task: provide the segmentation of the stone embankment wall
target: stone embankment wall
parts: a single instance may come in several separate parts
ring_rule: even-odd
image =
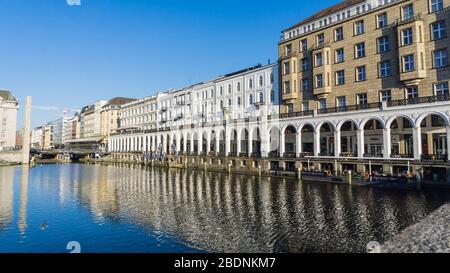
[[[450,253],[450,203],[443,206],[431,214],[422,221],[408,228],[381,246],[381,252],[388,253]]]
[[[20,163],[22,159],[21,155],[21,151],[14,151],[10,152],[0,152],[0,162],[16,163]]]

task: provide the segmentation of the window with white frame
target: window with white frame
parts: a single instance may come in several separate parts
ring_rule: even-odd
[[[292,103],[288,103],[290,104],[287,104],[287,112],[289,113],[293,113],[294,111],[294,105]]]
[[[262,87],[263,85],[263,78],[261,75],[259,78],[259,86]]]
[[[410,45],[413,43],[413,32],[412,28],[409,28],[402,30],[402,44],[403,46]]]
[[[337,107],[346,107],[346,97],[344,96],[341,96],[337,97]]]
[[[309,91],[310,89],[309,79],[305,78],[306,79],[302,79],[302,91]]]
[[[382,78],[391,76],[392,73],[391,68],[391,63],[388,59],[387,61],[383,61],[379,63],[379,76]]]
[[[406,98],[409,99],[415,99],[419,97],[418,91],[418,87],[416,86],[410,86],[412,87],[407,87],[405,90],[406,94]]]
[[[377,39],[378,45],[378,51],[379,53],[383,53],[389,51],[389,43],[388,36],[384,36]]]
[[[291,73],[290,69],[291,65],[290,67],[290,62],[285,62],[284,65],[284,74],[287,75]]]
[[[308,50],[308,44],[306,39],[302,40],[301,40],[300,44],[301,44],[302,51],[304,52]]]
[[[323,55],[320,51],[319,53],[315,54],[315,66],[318,67],[323,65]]]
[[[336,72],[336,85],[341,86],[339,85],[344,85],[345,83],[345,71],[343,70],[341,70]]]
[[[270,96],[271,100],[271,103],[275,103],[275,94],[274,90],[271,90]]]
[[[285,55],[289,55],[292,54],[292,44],[289,44],[285,46]]]
[[[434,91],[435,95],[440,96],[449,95],[449,83],[447,82],[439,82],[434,84]]]
[[[303,111],[309,111],[309,102],[305,101],[303,102],[302,103],[302,107]]]
[[[302,71],[308,71],[309,69],[309,60],[308,58],[304,58],[301,60],[302,64]]]
[[[316,41],[318,46],[321,46],[325,44],[325,37],[323,33],[319,34],[316,37]]]
[[[431,32],[432,40],[437,40],[442,39],[446,37],[445,23],[444,21],[440,21],[431,24]]]
[[[440,67],[444,67],[448,65],[447,56],[447,50],[445,49],[441,49],[433,52],[433,65],[435,68]]]
[[[344,50],[344,48],[340,48],[335,50],[335,63],[341,63],[345,61]]]
[[[251,79],[249,79],[249,88],[252,89],[253,87],[253,80]]]
[[[326,99],[320,99],[319,102],[319,109],[325,109],[327,108],[327,104]]]
[[[366,67],[364,66],[360,66],[356,68],[356,81],[358,82],[367,80],[366,79]]]
[[[363,20],[356,22],[355,25],[355,35],[359,35],[364,33],[365,31],[365,25]]]
[[[401,12],[402,18],[403,22],[404,21],[413,19],[414,15],[414,9],[413,4],[409,4],[409,5],[404,6],[401,8],[402,14]]]
[[[392,100],[391,91],[392,90],[384,90],[380,91],[380,97],[381,101],[390,101]]]
[[[344,38],[344,32],[343,27],[339,27],[335,29],[335,39],[336,43],[338,41],[342,41]]]
[[[284,93],[289,94],[291,93],[291,85],[290,81],[285,81],[284,84]]]
[[[237,91],[240,92],[241,90],[241,85],[239,81],[237,84]]]
[[[361,94],[357,94],[357,99],[358,105],[366,105],[368,103],[367,94],[368,93],[359,93]]]
[[[323,74],[319,74],[315,76],[315,84],[316,88],[322,88],[323,86]]]
[[[385,12],[383,13],[382,13],[378,15],[377,16],[377,27],[379,28],[383,28],[388,26],[388,20],[387,13]]]
[[[415,64],[414,55],[412,54],[404,56],[403,57],[402,59],[403,63],[403,72],[410,72],[415,70]]]
[[[358,60],[358,58],[362,58],[366,56],[365,49],[365,43],[363,42],[361,43],[359,43],[355,45],[355,49],[356,53],[355,56]]]
[[[444,9],[444,5],[443,0],[430,0],[430,12],[432,13],[443,10]]]
[[[262,103],[264,102],[264,94],[265,93],[261,92],[259,94],[259,102]]]

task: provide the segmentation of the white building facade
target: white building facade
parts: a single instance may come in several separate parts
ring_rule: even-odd
[[[0,151],[14,148],[15,144],[17,116],[18,108],[18,102],[16,98],[12,94],[10,91],[0,90]]]

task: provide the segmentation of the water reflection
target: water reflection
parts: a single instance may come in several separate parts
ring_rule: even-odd
[[[13,168],[0,168],[0,179],[1,177],[0,184],[0,229],[4,229],[12,222],[13,214],[13,190],[14,172]]]
[[[71,232],[93,237],[92,247],[103,238],[113,246],[120,245],[120,251],[127,252],[132,245],[147,238],[144,234],[151,234],[160,248],[178,241],[187,248],[176,247],[177,252],[190,251],[194,248],[218,252],[362,252],[369,241],[384,241],[407,226],[418,221],[449,199],[450,195],[443,193],[419,193],[348,187],[341,185],[310,183],[300,183],[296,181],[272,178],[262,178],[171,169],[135,167],[123,165],[105,166],[83,165],[63,165],[32,169],[29,174],[27,169],[21,169],[20,197],[18,226],[21,233],[25,234],[32,228],[27,226],[27,213],[35,216],[42,212],[41,202],[57,198],[57,202],[49,202],[56,214],[75,215],[88,211],[90,218],[71,223]],[[0,168],[1,181],[0,186],[0,229],[5,229],[13,220],[14,173],[20,169]],[[127,224],[138,228],[127,227],[128,242],[114,242],[122,231],[94,232],[84,221],[90,221],[99,226]],[[38,206],[26,206],[31,197]]]

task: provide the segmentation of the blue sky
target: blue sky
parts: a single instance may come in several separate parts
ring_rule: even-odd
[[[121,96],[140,98],[161,91],[184,86],[259,63],[267,64],[268,58],[276,62],[277,46],[281,31],[316,11],[334,4],[340,0],[330,0],[313,2],[286,0],[282,2],[274,0],[154,0],[81,0],[81,6],[69,6],[66,0],[0,0],[0,89],[10,89],[22,103],[27,94],[33,97],[33,113],[32,126],[38,126],[62,115],[63,109],[78,109],[97,100]],[[23,108],[19,113],[19,126],[22,126]]]

